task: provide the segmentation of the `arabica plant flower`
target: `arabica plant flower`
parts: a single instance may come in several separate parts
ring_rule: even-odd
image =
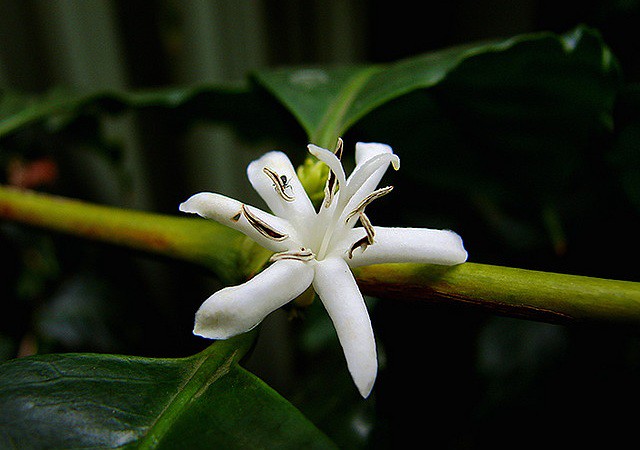
[[[365,212],[368,204],[392,191],[392,186],[377,188],[390,163],[397,171],[400,161],[389,146],[377,143],[356,143],[356,167],[347,178],[341,162],[343,145],[340,139],[335,152],[310,144],[308,150],[330,168],[324,191],[324,200],[317,211],[305,191],[289,159],[284,153],[273,151],[250,163],[247,169],[249,181],[271,210],[273,214],[216,193],[197,193],[179,206],[180,210],[214,220],[240,231],[274,253],[267,268],[245,283],[220,290],[206,300],[196,314],[194,333],[207,338],[224,339],[247,331],[259,324],[267,314],[295,299],[312,285],[332,320],[345,355],[349,371],[362,396],[367,398],[372,388],[377,374],[377,357],[373,330],[364,300],[350,268],[377,263],[412,262],[452,265],[466,261],[467,255],[460,237],[452,231],[417,228],[391,228],[374,226]]]

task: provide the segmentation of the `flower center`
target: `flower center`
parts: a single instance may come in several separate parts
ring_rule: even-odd
[[[303,246],[275,253],[271,256],[270,261],[276,261],[284,259],[293,259],[303,261],[322,260],[332,253],[336,244],[344,242],[344,236],[360,221],[364,230],[364,235],[356,240],[348,249],[337,249],[345,252],[340,257],[352,258],[355,250],[359,248],[363,251],[375,242],[375,230],[365,211],[366,207],[375,200],[391,192],[393,187],[389,186],[373,190],[365,196],[347,213],[349,205],[355,203],[352,199],[365,189],[374,189],[367,181],[381,165],[382,159],[379,155],[366,161],[358,173],[346,180],[340,159],[342,155],[343,144],[340,138],[334,153],[315,147],[315,156],[322,156],[321,160],[326,163],[330,170],[325,184],[323,201],[313,223],[307,224],[306,228],[297,232],[297,238]],[[291,236],[278,230],[254,214],[243,205],[241,209],[231,220],[237,221],[243,215],[252,227],[264,236],[275,241],[283,241]],[[263,172],[272,181],[275,192],[286,202],[295,201],[286,175],[279,174],[272,168],[264,167]],[[390,158],[387,163],[394,161]]]

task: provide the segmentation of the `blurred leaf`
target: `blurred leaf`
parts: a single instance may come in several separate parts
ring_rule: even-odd
[[[633,84],[625,87],[620,96],[618,107],[618,125],[620,129],[615,146],[609,157],[609,161],[619,177],[620,183],[630,202],[635,208],[640,213],[640,84]]]
[[[84,354],[56,354],[36,356],[7,362],[0,365],[0,447],[39,448],[114,448],[129,444],[135,448],[333,448],[333,444],[291,405],[257,378],[239,366],[238,361],[250,348],[254,335],[246,334],[230,340],[217,342],[199,354],[184,359],[157,359],[110,355]]]
[[[376,402],[375,395],[365,400],[354,389],[334,327],[321,302],[315,300],[304,312],[304,324],[297,334],[300,364],[301,369],[296,373],[300,380],[290,398],[293,404],[303,412],[305,416],[329,435],[339,447],[351,449],[370,448],[374,438]],[[383,349],[378,344],[379,362],[379,370],[384,370],[384,362]],[[368,310],[372,311],[377,299],[365,296]],[[331,386],[331,390],[326,389],[328,382]]]
[[[4,361],[11,358],[15,353],[15,342],[7,336],[0,334],[0,361]]]
[[[16,288],[18,296],[23,299],[32,299],[42,295],[50,282],[59,276],[60,270],[54,248],[49,236],[37,235],[30,233],[25,233],[19,237],[23,240],[22,249],[22,271],[17,280],[17,284]],[[15,236],[20,233],[14,233]]]
[[[484,392],[488,406],[499,409],[527,388],[545,371],[553,369],[552,365],[560,359],[567,346],[567,329],[557,325],[493,316],[483,324],[478,340],[478,371],[491,385]]]
[[[204,85],[185,86],[142,91],[97,91],[90,94],[56,89],[42,95],[29,95],[0,90],[0,140],[14,134],[24,127],[40,124],[49,132],[58,132],[71,127],[81,132],[75,125],[79,120],[90,121],[102,115],[120,114],[127,111],[139,111],[152,110],[169,112],[174,126],[184,126],[199,120],[208,120],[224,122],[235,126],[242,135],[252,138],[263,138],[279,132],[286,126],[286,115],[278,116],[279,106],[258,90],[246,86]]]
[[[573,125],[574,116],[565,115],[566,111],[548,109],[557,102],[560,106],[567,105],[571,113],[575,113],[574,105],[584,108],[583,113],[589,116],[593,113],[600,114],[603,106],[612,106],[611,78],[605,74],[615,74],[617,67],[614,59],[596,32],[582,26],[565,35],[539,33],[445,49],[385,65],[333,68],[282,69],[259,71],[256,76],[293,114],[306,130],[311,141],[327,147],[336,138],[369,113],[387,103],[412,92],[434,87],[446,81],[456,71],[456,83],[467,82],[469,89],[462,91],[452,84],[453,92],[465,95],[456,99],[461,106],[481,113],[487,118],[506,118],[505,132],[513,131],[509,122],[514,119],[533,119],[529,126],[535,129],[541,119],[556,122],[554,128]],[[494,96],[498,87],[521,97],[524,94],[538,98],[537,107],[530,111],[529,105],[513,103],[514,98]],[[540,87],[540,91],[525,92],[531,83]],[[411,112],[404,111],[399,118],[406,118]]]
[[[596,32],[585,26],[563,35],[544,32],[444,49],[384,65],[368,65],[326,68],[287,68],[260,70],[255,73],[251,84],[240,86],[214,85],[208,84],[132,92],[108,91],[82,94],[57,90],[41,96],[28,96],[5,91],[0,98],[0,139],[29,124],[46,122],[51,129],[61,129],[81,116],[120,113],[127,110],[141,111],[151,109],[168,111],[174,124],[189,124],[196,120],[212,120],[230,123],[246,136],[261,137],[290,132],[282,106],[286,107],[305,130],[310,140],[320,145],[330,146],[336,138],[373,111],[408,94],[440,86],[456,75],[447,90],[451,89],[451,101],[470,114],[480,114],[482,120],[477,125],[503,119],[505,137],[521,131],[511,126],[513,120],[528,121],[527,132],[538,127],[540,121],[553,124],[551,131],[574,124],[576,105],[582,107],[584,116],[600,115],[598,119],[611,123],[602,107],[612,104],[611,88],[617,69],[615,60]],[[535,105],[513,103],[524,96],[538,99]],[[412,115],[413,109],[399,113],[399,121]],[[278,101],[264,94],[261,87],[266,88]]]
[[[443,154],[449,155],[446,166],[439,166],[430,170],[446,169],[439,176],[443,179],[457,166],[451,163],[451,158],[469,158],[466,168],[472,168],[470,182],[483,177],[483,186],[491,182],[486,179],[498,180],[522,191],[532,192],[544,200],[567,184],[571,177],[583,164],[584,151],[598,133],[611,128],[614,101],[620,86],[620,74],[615,60],[597,33],[584,27],[562,36],[540,34],[537,39],[525,40],[501,52],[487,53],[461,64],[434,93],[442,117],[447,117],[451,122],[451,128],[459,137],[458,146],[468,150]],[[467,182],[465,186],[475,189],[477,184]]]
[[[9,117],[18,113],[28,107],[33,100],[33,96],[10,91],[0,91],[0,120],[4,120]]]
[[[521,255],[529,263],[534,263],[533,251],[546,252],[571,251],[576,244],[566,222],[582,223],[605,205],[608,177],[603,175],[606,149],[613,137],[613,111],[621,86],[621,76],[617,62],[597,32],[588,28],[580,27],[566,34],[536,33],[477,46],[473,52],[466,46],[467,57],[451,68],[441,80],[428,89],[416,89],[372,110],[355,124],[352,131],[361,140],[383,140],[395,148],[403,163],[398,186],[408,186],[412,195],[439,199],[438,206],[455,217],[451,223],[471,242],[477,242],[472,254],[484,258],[498,258],[511,264],[523,264],[519,261],[509,261],[509,254]],[[402,215],[402,221],[424,226],[424,217],[411,217],[414,208]],[[468,220],[470,232],[480,232],[476,239],[458,224]],[[547,211],[554,211],[554,226],[549,226]],[[559,239],[558,230],[563,230],[564,239]]]
[[[89,349],[100,352],[110,352],[117,351],[119,340],[110,327],[111,323],[127,324],[127,314],[123,311],[118,310],[118,306],[111,297],[111,287],[106,280],[88,272],[81,272],[72,276],[61,284],[47,303],[41,306],[34,316],[34,326],[39,337],[58,346],[66,351],[85,351]],[[132,322],[128,326],[135,326]]]

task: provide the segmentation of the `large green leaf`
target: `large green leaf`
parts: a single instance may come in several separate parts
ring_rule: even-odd
[[[468,72],[474,75],[479,68],[479,74],[491,76],[476,79],[471,91],[467,91],[477,108],[490,108],[493,102],[483,103],[491,93],[487,88],[497,85],[507,85],[512,82],[502,70],[515,66],[525,68],[524,77],[516,80],[521,87],[532,81],[536,84],[549,86],[549,94],[557,93],[565,100],[569,96],[569,106],[579,99],[591,113],[594,102],[599,106],[603,96],[610,101],[609,89],[599,96],[593,84],[606,82],[606,74],[616,72],[615,60],[596,32],[588,28],[580,27],[564,36],[546,32],[516,36],[507,39],[466,45],[429,53],[385,65],[332,68],[279,69],[259,71],[255,78],[286,106],[306,130],[310,140],[321,145],[329,145],[358,121],[380,106],[414,91],[438,86],[463,65],[474,68]],[[505,59],[484,60],[483,55],[508,54]],[[466,104],[468,99],[458,98],[460,104]],[[585,92],[594,93],[595,97],[585,96]],[[520,113],[520,111],[502,110],[507,113]],[[556,112],[547,110],[552,118]],[[535,65],[548,60],[549,64]],[[406,110],[401,116],[408,117]]]
[[[114,448],[126,445],[135,448],[333,448],[333,444],[289,403],[256,377],[238,365],[238,361],[249,349],[254,337],[250,333],[227,341],[218,341],[202,352],[191,357],[179,359],[162,359],[96,354],[52,354],[13,360],[0,365],[0,448]]]
[[[279,113],[283,104],[306,131],[309,140],[322,145],[330,145],[332,141],[374,110],[409,93],[439,86],[461,68],[472,74],[479,68],[479,76],[474,77],[473,91],[461,92],[466,97],[455,100],[486,110],[493,105],[484,101],[496,91],[489,90],[496,84],[509,85],[509,67],[525,67],[524,78],[519,80],[519,86],[526,86],[531,81],[549,88],[547,93],[570,97],[567,105],[575,105],[574,101],[584,102],[588,112],[603,99],[610,100],[609,90],[599,93],[594,83],[608,82],[605,75],[617,72],[615,60],[597,32],[584,26],[563,35],[546,32],[520,35],[505,39],[469,44],[428,53],[389,64],[336,67],[267,69],[256,72],[251,84],[243,86],[199,85],[133,92],[108,91],[85,94],[57,90],[42,96],[0,92],[0,139],[27,125],[47,121],[50,127],[64,125],[82,115],[102,113],[119,113],[126,110],[158,109],[168,111],[176,124],[202,119],[233,123],[244,135],[254,136],[280,134],[287,130],[287,123]],[[494,60],[481,58],[493,54],[506,54],[505,58]],[[259,87],[264,87],[276,98],[276,102],[264,95]],[[504,111],[510,117],[521,112],[508,109]],[[548,111],[553,119],[556,111]]]

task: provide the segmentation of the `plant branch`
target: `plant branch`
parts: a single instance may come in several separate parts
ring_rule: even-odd
[[[254,273],[261,268],[269,257],[269,253],[240,233],[209,220],[158,214],[93,204],[67,198],[0,186],[0,218],[88,239],[117,245],[194,263],[211,270],[226,282],[233,283]]]
[[[504,315],[554,322],[601,320],[619,322],[640,323],[640,283],[544,272],[472,263],[452,267],[421,264],[387,264],[364,267],[355,270],[356,278],[365,293],[383,298],[399,298],[475,306]],[[195,218],[163,215],[86,203],[74,200],[0,186],[0,220],[7,220],[122,246],[195,263],[211,270],[227,283],[235,283],[256,273],[267,261],[269,253],[238,232],[211,221]]]
[[[364,267],[355,270],[356,276],[364,292],[384,298],[398,298],[437,302],[444,301],[451,304],[478,307],[503,315],[559,323],[590,321],[604,321],[640,323],[640,283],[529,270],[467,262],[457,266],[443,266],[412,264],[388,264]]]

